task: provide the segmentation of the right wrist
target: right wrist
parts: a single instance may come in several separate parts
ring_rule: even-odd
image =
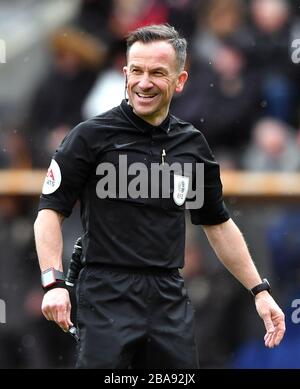
[[[42,272],[41,275],[41,281],[44,291],[47,291],[56,288],[66,288],[64,273],[52,267],[50,267]]]
[[[65,289],[69,291],[69,289],[65,282],[63,281],[57,281],[56,283],[51,285],[51,286],[46,287],[42,287],[45,293],[46,293],[51,290],[61,288]]]

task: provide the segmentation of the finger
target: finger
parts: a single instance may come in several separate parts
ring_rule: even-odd
[[[68,319],[68,314],[66,310],[59,309],[57,313],[57,323],[61,328],[64,332],[67,332],[69,328]]]
[[[267,331],[264,337],[264,340],[266,344],[268,340],[270,335]]]
[[[277,346],[278,346],[283,338],[285,331],[285,327],[283,323],[283,326],[279,326],[278,331],[277,329],[276,335],[274,339],[274,345]]]
[[[273,348],[274,346],[274,339],[276,335],[275,333],[270,333],[265,343],[266,347]]]
[[[72,321],[71,320],[71,306],[69,303],[67,311],[67,320],[69,327],[73,326],[74,325]]]
[[[268,339],[270,335],[270,333],[266,332],[266,334],[264,336],[264,341],[266,342]]]
[[[69,317],[68,322],[69,327],[70,327],[75,325],[73,323],[70,319]]]
[[[265,345],[266,347],[270,347],[270,343],[273,335],[273,333],[267,333],[265,336]]]
[[[46,319],[50,321],[54,321],[53,313],[50,307],[46,305],[42,305],[42,312]]]
[[[54,320],[57,324],[58,322],[58,308],[56,307],[52,309],[53,322]]]
[[[283,313],[282,314],[280,318],[279,317],[277,328],[278,328],[276,340],[276,345],[278,345],[280,343],[284,336],[286,330],[285,321],[285,317]]]
[[[42,312],[44,316],[47,320],[50,320],[50,317],[48,311],[43,308],[42,307]]]
[[[58,319],[60,323],[60,325],[64,331],[68,331],[68,330],[73,324],[70,318],[71,312],[71,305],[72,304],[68,303],[66,308],[62,307],[59,313]]]
[[[280,342],[282,338],[284,333],[281,331],[277,329],[276,330],[269,338],[268,341],[268,347],[272,348],[278,345]]]
[[[47,311],[47,317],[46,315],[47,320],[51,321],[55,321],[55,319],[52,311],[50,310]]]
[[[276,325],[276,329],[272,337],[272,338],[269,339],[269,345],[272,347],[278,346],[283,338],[285,331],[285,326],[284,315],[282,315],[282,317],[277,318],[273,321]]]

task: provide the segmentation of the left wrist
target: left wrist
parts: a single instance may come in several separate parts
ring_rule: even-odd
[[[270,296],[270,291],[269,293],[266,289],[265,291],[262,291],[258,293],[254,296],[254,300],[255,299],[262,297],[266,297]]]
[[[269,281],[265,278],[264,278],[261,283],[257,284],[257,285],[250,289],[250,292],[254,297],[264,292],[264,294],[268,293],[271,294],[271,289]]]

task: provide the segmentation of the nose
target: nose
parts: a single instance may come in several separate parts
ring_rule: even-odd
[[[150,89],[153,85],[150,78],[148,73],[144,73],[141,78],[139,82],[139,87],[143,90]]]

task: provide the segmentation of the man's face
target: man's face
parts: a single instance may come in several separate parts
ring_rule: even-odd
[[[156,41],[149,43],[135,42],[130,49],[127,60],[127,66],[123,69],[124,73],[127,77],[127,88],[129,101],[136,115],[148,122],[154,125],[158,125],[164,120],[168,113],[170,102],[175,92],[181,92],[188,77],[187,72],[183,71],[179,72],[178,67],[175,50],[167,41]]]

